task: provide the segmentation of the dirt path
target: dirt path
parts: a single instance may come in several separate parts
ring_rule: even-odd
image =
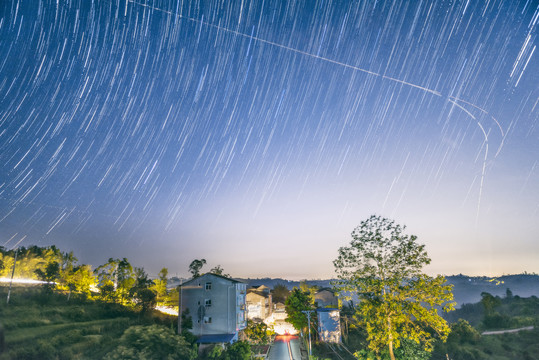
[[[533,330],[534,328],[534,326],[527,326],[529,327],[525,327],[514,329],[505,330],[493,331],[486,331],[480,334],[483,335],[492,335],[508,333],[515,333],[520,331],[529,330]]]

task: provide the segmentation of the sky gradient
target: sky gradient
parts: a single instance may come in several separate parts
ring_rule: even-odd
[[[128,1],[124,0],[64,1],[5,0],[0,5],[0,247],[55,244],[63,250],[73,250],[80,261],[98,266],[111,257],[124,257],[154,275],[165,265],[171,274],[186,275],[191,259],[206,258],[210,267],[218,264],[235,277],[327,278],[334,276],[332,263],[339,247],[348,244],[353,228],[373,213],[392,218],[419,237],[432,259],[428,273],[485,275],[539,271],[539,69],[537,43],[539,8],[538,1],[369,1]]]

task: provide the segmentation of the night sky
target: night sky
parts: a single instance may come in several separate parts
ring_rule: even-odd
[[[206,258],[210,267],[219,264],[232,276],[243,277],[325,278],[334,276],[332,263],[339,247],[348,244],[352,229],[373,213],[395,219],[425,243],[432,260],[428,273],[499,275],[504,273],[539,272],[539,98],[538,1],[357,1],[231,0],[213,1],[93,0],[1,0],[0,5],[0,247],[56,245],[65,251],[73,250],[80,261],[98,266],[111,257],[124,257],[154,275],[165,265],[171,274],[186,275],[191,259]]]

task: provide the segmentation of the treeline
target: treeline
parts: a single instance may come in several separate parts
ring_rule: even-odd
[[[167,281],[168,271],[165,267],[161,270],[157,279],[151,279],[142,267],[135,267],[125,258],[119,259],[109,258],[107,262],[93,270],[91,266],[86,264],[81,264],[72,252],[63,252],[53,245],[48,247],[21,247],[15,250],[10,250],[0,247],[0,277],[8,278],[12,276],[16,278],[32,279],[44,281],[43,288],[45,292],[57,291],[66,294],[68,301],[73,295],[85,298],[96,298],[109,302],[135,307],[143,311],[151,309],[156,305],[173,306],[177,305],[178,295],[177,289],[167,290]]]

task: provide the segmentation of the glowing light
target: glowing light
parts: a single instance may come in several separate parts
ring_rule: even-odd
[[[13,283],[24,284],[45,284],[50,282],[48,282],[39,280],[23,278],[13,278]],[[11,282],[11,278],[1,277],[0,279],[0,283],[7,283]],[[56,284],[53,282],[52,282],[52,283]]]

